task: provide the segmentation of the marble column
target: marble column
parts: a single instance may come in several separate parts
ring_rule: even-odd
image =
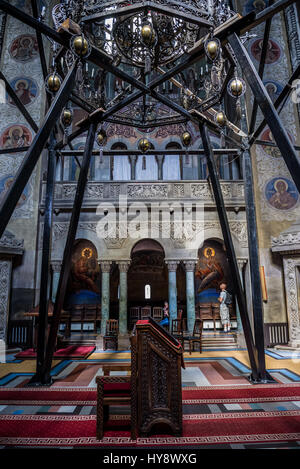
[[[112,261],[99,261],[101,272],[102,279],[101,292],[101,334],[105,336],[106,328],[106,323],[109,318],[110,304],[110,272]]]
[[[51,299],[52,303],[55,303],[56,295],[57,295],[57,291],[59,280],[61,268],[61,261],[57,260],[53,260],[55,261],[51,261],[52,273],[52,286]]]
[[[171,331],[172,324],[172,320],[177,318],[177,294],[176,275],[177,267],[179,263],[179,261],[173,260],[167,260],[166,262],[168,269],[168,283],[169,305],[169,317],[170,329]]]
[[[7,259],[5,260],[0,260],[0,340],[6,343],[7,329],[8,320],[9,312],[9,303],[11,283],[12,263],[12,259]]]
[[[237,300],[235,300],[236,306],[237,326],[237,343],[239,348],[245,348],[246,346],[243,330],[242,321],[241,322],[240,312]],[[248,259],[244,258],[237,258],[237,262],[242,286],[245,292],[245,288],[243,274],[243,270],[248,261]]]
[[[137,155],[130,155],[129,157],[130,161],[131,173],[131,180],[135,180],[136,178],[136,167],[137,159]]]
[[[187,316],[187,327],[188,331],[192,333],[193,331],[195,319],[195,293],[194,274],[195,266],[198,260],[184,260],[183,262],[185,266],[186,276],[186,294]]]
[[[130,260],[117,261],[119,268],[120,275],[119,286],[119,335],[123,335],[127,334],[127,274],[130,264]]]
[[[163,180],[163,166],[164,156],[162,155],[157,155],[156,157],[158,168],[158,180]]]

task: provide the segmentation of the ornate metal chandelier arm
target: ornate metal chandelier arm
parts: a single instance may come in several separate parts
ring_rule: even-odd
[[[292,90],[292,85],[293,81],[297,79],[300,75],[300,64],[299,64],[284,87],[274,104],[275,109],[277,110],[281,103],[282,103]],[[249,141],[249,145],[251,146],[255,143],[256,139],[260,134],[264,128],[266,124],[266,120],[264,118],[263,120],[257,128],[254,133],[251,137]]]
[[[152,2],[146,1],[147,2],[140,3],[115,10],[107,11],[103,13],[96,13],[82,18],[82,21],[86,23],[104,20],[113,17],[129,15],[142,11],[146,9],[160,13],[166,15],[179,18],[184,20],[190,23],[209,28],[215,26],[210,21],[204,18],[200,17],[167,7],[166,5],[161,6]],[[206,11],[202,10],[202,15],[208,16]],[[197,8],[196,12],[200,11]]]
[[[39,128],[23,104],[18,97],[8,81],[2,72],[0,70],[0,77],[4,82],[6,87],[6,91],[26,120],[35,132],[37,132]]]
[[[68,99],[70,93],[73,87],[77,66],[77,62],[74,63],[56,96],[41,126],[23,160],[10,188],[6,193],[0,206],[0,237],[1,237],[21,196],[22,193],[34,169],[51,131],[54,127],[57,119]]]
[[[189,96],[193,97],[201,105],[204,101],[193,93],[190,89],[184,87],[179,81],[174,78],[170,78],[169,82],[170,80],[174,85],[180,89],[183,89],[185,93]],[[199,117],[203,118],[208,121],[213,125],[215,126],[214,118],[218,111],[210,107],[209,111],[206,111],[202,113],[199,111],[197,111]],[[233,132],[241,137],[247,137],[247,135],[240,129],[232,123],[229,121],[227,121],[227,125]],[[157,71],[162,74],[164,74],[164,71],[159,67],[157,67]]]

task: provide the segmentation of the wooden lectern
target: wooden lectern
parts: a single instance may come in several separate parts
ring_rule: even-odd
[[[132,391],[131,395],[134,400],[131,411],[137,415],[132,415],[132,424],[136,424],[137,433],[140,437],[144,437],[154,430],[159,433],[166,433],[166,427],[176,436],[182,436],[182,394],[181,367],[184,368],[183,351],[181,344],[151,317],[146,320],[138,321],[131,337],[131,383]]]

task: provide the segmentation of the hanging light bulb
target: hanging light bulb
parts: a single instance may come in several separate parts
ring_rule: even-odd
[[[101,128],[98,132],[96,137],[96,141],[99,146],[100,147],[101,147],[106,144],[107,139],[107,135],[105,129]]]
[[[72,121],[72,119],[73,115],[71,110],[67,108],[66,108],[62,111],[61,118],[61,123],[62,123],[64,127],[69,127],[71,125]]]
[[[55,71],[51,73],[50,73],[46,79],[45,86],[47,91],[53,94],[57,92],[60,89],[62,81],[61,77]]]
[[[139,149],[142,153],[146,153],[150,148],[150,143],[148,139],[146,138],[141,138],[138,143],[138,147]]]
[[[74,36],[70,39],[70,47],[72,51],[77,57],[81,58],[85,58],[89,56],[91,51],[91,49],[90,45],[88,41],[83,34],[82,35],[78,35]]]
[[[227,89],[229,93],[232,97],[237,98],[243,95],[245,95],[244,94],[246,90],[246,85],[243,79],[236,77],[229,81]]]
[[[207,56],[209,60],[214,61],[217,59],[220,53],[221,48],[220,41],[216,38],[211,37],[211,38],[206,41],[205,44],[205,51]]]
[[[181,140],[183,145],[186,147],[188,147],[191,143],[192,139],[191,134],[187,131],[185,131],[181,136]]]
[[[222,111],[218,111],[215,115],[215,121],[220,127],[224,127],[226,125],[227,119],[225,113]]]

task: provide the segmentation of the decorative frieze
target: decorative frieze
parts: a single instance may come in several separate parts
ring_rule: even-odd
[[[143,183],[139,184],[127,184],[127,192],[128,198],[149,199],[162,199],[160,198],[166,199],[168,196],[168,188],[167,184],[145,184]]]

